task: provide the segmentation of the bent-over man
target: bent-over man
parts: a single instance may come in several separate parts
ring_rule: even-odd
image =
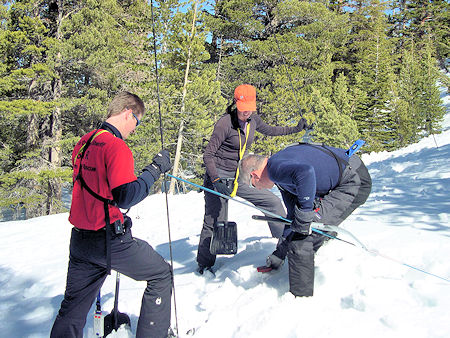
[[[292,220],[291,224],[286,226],[283,237],[279,242],[276,249],[267,259],[267,266],[278,269],[288,255],[290,290],[295,296],[312,296],[314,285],[314,254],[324,242],[325,236],[311,232],[311,222],[317,222],[329,225],[338,225],[344,220],[359,206],[366,202],[371,190],[371,178],[366,167],[359,157],[354,155],[349,158],[345,150],[323,145],[300,143],[288,147],[276,153],[269,158],[258,155],[249,155],[243,158],[241,165],[241,182],[246,183],[258,189],[270,189],[275,183],[280,190],[285,205],[287,209],[287,218]]]

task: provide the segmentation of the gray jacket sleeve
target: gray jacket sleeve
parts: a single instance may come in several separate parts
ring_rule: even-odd
[[[295,133],[299,132],[304,129],[300,126],[291,127],[283,126],[271,126],[267,124],[263,121],[259,115],[255,114],[256,115],[252,116],[252,122],[253,120],[256,124],[256,131],[257,131],[265,135],[271,136],[275,136],[286,135]]]
[[[218,172],[214,160],[214,156],[220,147],[227,137],[230,129],[227,125],[225,118],[221,118],[216,124],[210,139],[204,151],[203,158],[207,173],[211,178],[213,180],[218,177]]]

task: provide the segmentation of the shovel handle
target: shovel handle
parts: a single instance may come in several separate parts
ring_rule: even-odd
[[[120,278],[120,274],[118,271],[116,275],[116,280],[115,295],[113,312],[114,314],[114,321],[113,326],[116,331],[118,328],[118,300],[119,294]]]

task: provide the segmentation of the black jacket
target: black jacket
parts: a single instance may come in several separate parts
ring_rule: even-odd
[[[217,170],[218,168],[227,171],[236,171],[239,160],[239,134],[241,138],[241,145],[245,145],[245,132],[240,126],[235,109],[231,114],[226,114],[220,118],[214,126],[214,130],[204,152],[203,158],[206,168],[206,172],[213,180],[219,176]],[[248,120],[250,124],[250,128],[246,148],[247,152],[253,142],[256,130],[265,135],[273,136],[286,135],[299,132],[303,130],[302,126],[288,127],[271,126],[265,123],[257,113],[253,113]]]

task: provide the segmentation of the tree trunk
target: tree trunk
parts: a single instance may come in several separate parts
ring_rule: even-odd
[[[188,77],[191,59],[191,45],[189,45],[188,52],[184,81],[182,96],[181,108],[180,112],[181,120],[179,128],[177,144],[176,151],[173,168],[173,176],[178,176],[179,161],[180,161],[183,136],[184,122],[183,117],[185,110],[185,100],[187,89]],[[199,2],[195,1],[194,10],[191,33],[191,43],[194,38],[195,34],[195,25],[197,10],[198,3]],[[176,180],[172,178],[171,181],[169,191],[170,194],[173,194],[175,189]]]
[[[217,68],[216,75],[217,80],[221,81],[220,80],[221,74],[221,63],[222,59],[223,43],[223,39],[221,35],[220,40],[219,55]]]
[[[55,82],[53,86],[52,100],[57,102],[57,104],[50,117],[49,135],[50,139],[50,144],[48,154],[48,162],[51,169],[54,170],[61,166],[61,151],[60,144],[62,137],[61,114],[61,109],[58,104],[59,99],[61,98],[62,86],[61,76],[59,74],[59,70],[61,63],[61,53],[58,52],[55,62]],[[55,202],[61,200],[62,188],[62,182],[59,177],[49,178],[47,190],[47,197],[46,210],[47,214],[52,214],[55,210]],[[63,0],[58,0],[58,12],[56,36],[57,40],[62,40],[61,31],[61,25],[63,18]]]

